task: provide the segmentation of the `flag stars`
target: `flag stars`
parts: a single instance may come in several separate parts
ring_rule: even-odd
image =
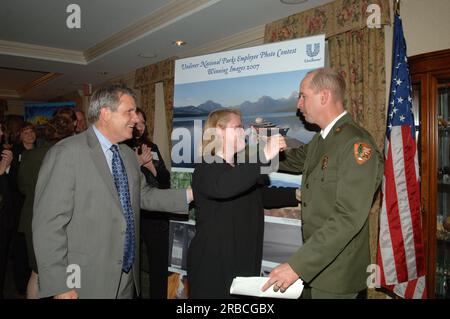
[[[395,106],[392,111],[394,115],[395,113],[396,115],[396,113],[398,110]]]
[[[398,97],[400,98],[397,98],[398,103],[400,103],[400,104],[404,101],[402,97]]]
[[[396,81],[397,86],[400,86],[403,82],[398,78]]]
[[[402,122],[406,121],[405,120],[405,116],[404,115],[400,115],[399,120]]]
[[[395,99],[391,100],[390,104],[393,106],[394,106],[395,102],[394,100]]]
[[[410,102],[411,103],[413,99],[412,98],[411,96],[408,96],[408,102]]]

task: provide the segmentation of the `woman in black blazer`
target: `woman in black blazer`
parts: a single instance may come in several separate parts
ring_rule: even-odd
[[[268,188],[263,184],[267,177],[260,172],[265,161],[255,163],[241,163],[235,155],[245,150],[245,137],[239,110],[233,109],[219,109],[209,114],[204,127],[202,151],[202,162],[195,167],[192,184],[196,208],[196,233],[190,244],[187,263],[188,267],[189,298],[230,298],[230,286],[235,276],[260,276],[262,257],[264,225],[264,208],[295,206],[298,204],[295,195],[295,188]],[[263,149],[265,159],[271,160],[286,147],[284,138],[279,134],[269,138]]]
[[[150,212],[141,209],[140,223],[141,237],[145,245],[148,260],[149,278],[149,294],[152,299],[167,299],[168,271],[168,261],[169,221],[166,213]],[[141,170],[145,177],[147,183],[152,186],[162,189],[166,189],[170,188],[170,174],[166,167],[158,148],[158,146],[149,140],[146,125],[146,116],[142,109],[137,108],[136,112],[138,116],[139,120],[134,129],[133,136],[135,137],[125,143],[133,149],[134,149],[137,155]],[[141,284],[145,281],[141,279]],[[141,262],[145,259],[141,258]]]

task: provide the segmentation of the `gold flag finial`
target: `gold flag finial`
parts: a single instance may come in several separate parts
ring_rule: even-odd
[[[400,15],[400,0],[394,0],[394,14],[396,15]]]

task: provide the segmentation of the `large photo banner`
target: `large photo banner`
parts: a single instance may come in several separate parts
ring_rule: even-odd
[[[288,147],[297,147],[309,141],[315,133],[305,129],[303,124],[296,115],[300,81],[308,71],[324,66],[325,52],[325,39],[324,35],[269,44],[248,48],[212,54],[177,60],[175,64],[175,78],[172,146],[172,167],[191,168],[195,166],[197,148],[201,140],[202,129],[204,122],[211,111],[225,107],[232,107],[240,109],[244,128],[248,129],[253,124],[264,124],[268,127],[277,127],[287,138]]]

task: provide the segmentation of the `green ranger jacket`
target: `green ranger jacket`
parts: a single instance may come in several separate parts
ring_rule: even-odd
[[[348,113],[338,120],[324,140],[318,132],[308,144],[296,149],[286,150],[286,160],[280,161],[280,170],[292,172],[302,173],[302,200],[301,211],[304,243],[287,262],[305,283],[314,288],[333,293],[341,294],[357,292],[367,288],[366,281],[369,275],[366,271],[370,262],[368,217],[374,198],[383,176],[383,158],[370,134],[354,122]]]

